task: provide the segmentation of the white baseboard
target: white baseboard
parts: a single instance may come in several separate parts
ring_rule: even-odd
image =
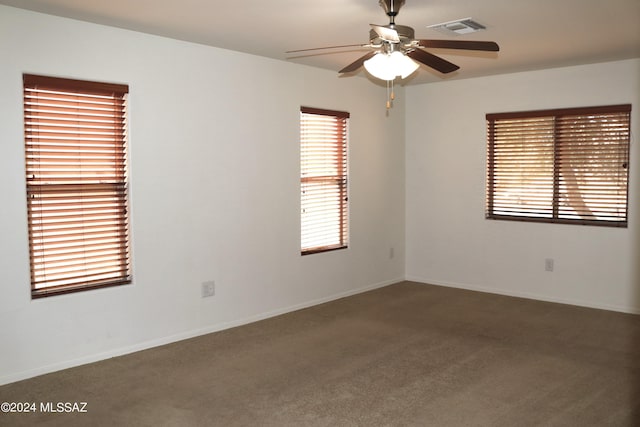
[[[592,308],[625,313],[630,314],[640,314],[640,307],[613,305],[575,299],[568,299],[533,293],[512,291],[499,288],[495,288],[491,287],[440,281],[436,280],[431,280],[423,277],[411,276],[405,276],[405,280],[410,281],[439,286],[469,290],[488,293],[529,299],[571,305]]]
[[[147,341],[136,344],[78,358],[23,371],[0,377],[0,385],[7,384],[41,375],[116,357],[132,353],[215,332],[251,323],[284,314],[328,302],[390,285],[405,280],[401,277],[399,278],[385,281],[312,300],[286,307],[261,313],[234,321],[217,323],[209,326]]]

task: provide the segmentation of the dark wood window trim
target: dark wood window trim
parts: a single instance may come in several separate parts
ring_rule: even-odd
[[[627,227],[628,203],[628,187],[631,104],[487,114],[487,175],[486,218],[511,220],[622,227]]]
[[[131,283],[128,220],[128,184],[126,166],[126,107],[127,85],[96,82],[23,74],[26,178],[26,186],[32,299],[41,297]]]
[[[305,255],[347,248],[348,244],[348,177],[347,162],[348,120],[351,115],[347,112],[306,107],[300,107],[301,131],[301,254]]]

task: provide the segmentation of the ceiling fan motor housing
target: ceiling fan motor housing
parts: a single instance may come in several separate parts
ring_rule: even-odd
[[[386,28],[391,28],[396,31],[400,40],[399,43],[390,42],[381,38],[376,32],[375,30],[370,30],[370,44],[373,46],[386,46],[390,51],[401,50],[401,48],[405,48],[414,47],[415,37],[415,33],[412,27],[400,25],[393,25]]]

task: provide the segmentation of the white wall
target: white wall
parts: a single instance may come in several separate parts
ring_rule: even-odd
[[[640,60],[624,61],[455,81],[411,87],[406,93],[406,215],[406,278],[423,282],[630,312],[640,312],[640,214],[639,210],[640,158],[638,143],[640,116]],[[485,113],[615,104],[632,103],[632,135],[628,229],[484,220],[486,146]],[[555,270],[549,273],[544,270],[544,258],[555,259]]]
[[[74,21],[0,6],[0,239],[0,384],[67,367],[239,324],[396,281],[404,278],[404,109],[401,101],[386,115],[384,90],[362,78],[339,78],[332,72],[123,30]],[[21,80],[22,72],[130,84],[130,142],[131,210],[134,281],[132,285],[34,300],[30,299],[24,171]],[[350,111],[350,140],[351,242],[349,250],[300,257],[299,252],[299,109],[300,105]],[[216,280],[216,297],[201,299],[200,282]]]

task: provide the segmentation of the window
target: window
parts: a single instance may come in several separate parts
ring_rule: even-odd
[[[348,247],[348,206],[347,183],[347,146],[349,113],[302,107],[300,115],[301,119],[301,251],[303,255]]]
[[[627,208],[631,105],[610,106],[511,113],[487,114],[488,140],[486,217],[490,219],[505,219],[627,227]]]
[[[126,158],[126,98],[128,86],[38,76],[23,74],[26,179],[32,298],[40,297],[100,287],[131,283],[128,231]]]

